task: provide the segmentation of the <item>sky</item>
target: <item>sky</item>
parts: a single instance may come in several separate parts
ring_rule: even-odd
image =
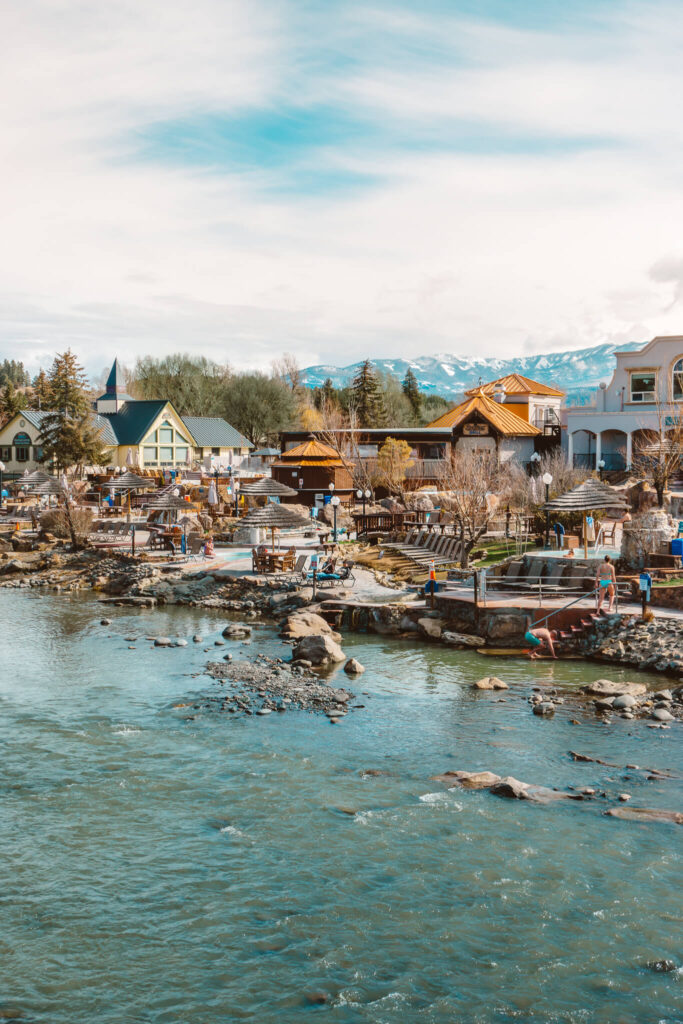
[[[522,354],[646,340],[658,333],[683,333],[683,122],[681,118],[683,7],[679,2],[601,0],[264,0],[24,0],[1,5],[0,122],[0,358],[21,358],[32,372],[70,346],[94,375],[118,357],[130,366],[139,355],[187,351],[241,368],[265,368],[285,350],[303,366],[321,362],[344,365],[365,357]]]

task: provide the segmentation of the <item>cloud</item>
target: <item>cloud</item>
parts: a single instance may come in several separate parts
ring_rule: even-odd
[[[27,0],[0,10],[6,58],[0,68],[0,86],[11,101],[0,110],[0,160],[2,216],[0,357],[25,357],[33,369],[70,344],[94,372],[117,354],[129,363],[140,353],[193,350],[243,366],[266,367],[281,350],[295,351],[302,362],[349,363],[364,355],[408,357],[431,352],[500,355],[588,345],[624,336],[633,341],[680,329],[681,267],[672,258],[683,213],[683,190],[676,170],[683,147],[678,109],[683,14],[669,3],[611,3],[543,4],[543,20],[529,16],[536,3],[448,3],[358,2],[270,0],[153,0],[102,5],[78,0]]]

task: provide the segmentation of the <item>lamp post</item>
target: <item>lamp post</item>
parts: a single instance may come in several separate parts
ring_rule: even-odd
[[[538,473],[539,465],[541,458],[540,454],[538,452],[534,451],[530,457],[530,462],[532,469],[533,476]]]
[[[331,498],[331,503],[333,507],[333,541],[335,545],[337,542],[337,510],[340,503],[340,498],[336,495]]]
[[[603,480],[603,473],[605,466],[605,460],[601,458],[598,462],[597,466],[601,483]]]
[[[553,480],[552,475],[548,472],[543,474],[542,480],[545,486],[545,498],[546,506],[549,500],[549,488]],[[550,546],[549,541],[549,533],[550,525],[549,521],[550,517],[550,513],[548,509],[546,509],[546,518],[545,541],[545,549],[548,550]]]
[[[3,475],[5,471],[6,467],[4,463],[0,460],[0,508],[4,507],[3,484]]]

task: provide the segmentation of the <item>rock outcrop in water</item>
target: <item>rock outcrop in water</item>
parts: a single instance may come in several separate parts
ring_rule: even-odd
[[[243,660],[208,664],[207,671],[211,676],[230,688],[230,693],[217,699],[221,709],[232,713],[257,714],[265,711],[283,712],[294,708],[326,714],[328,718],[337,720],[345,716],[349,709],[349,701],[354,700],[354,693],[344,688],[334,688],[328,685],[317,675],[306,668],[287,665],[281,661],[260,655],[253,661]]]

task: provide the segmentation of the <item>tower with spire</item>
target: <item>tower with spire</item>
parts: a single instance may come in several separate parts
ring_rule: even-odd
[[[95,409],[98,414],[109,414],[118,413],[124,404],[133,400],[126,392],[123,371],[116,357],[107,380],[105,393],[95,400]]]

